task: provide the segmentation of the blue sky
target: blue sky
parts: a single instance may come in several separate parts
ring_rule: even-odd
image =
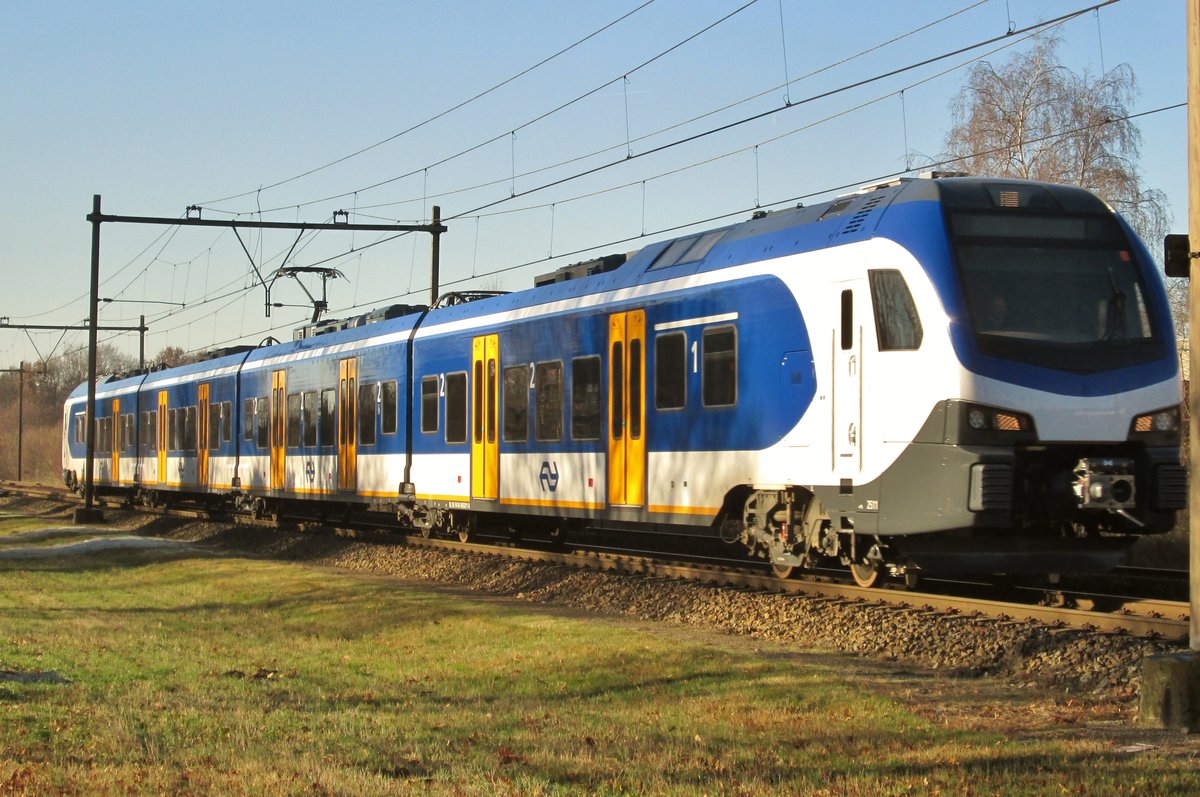
[[[443,287],[518,290],[559,265],[672,237],[695,222],[714,227],[788,200],[817,201],[939,154],[951,119],[948,107],[974,57],[1003,62],[1020,37],[812,102],[801,100],[907,65],[1090,5],[1052,0],[842,0],[669,0],[468,2],[449,4],[387,2],[11,3],[0,31],[0,270],[6,277],[0,312],[14,323],[73,324],[85,317],[91,229],[85,218],[97,192],[108,214],[176,217],[197,203],[206,217],[325,222],[343,208],[358,222],[423,222],[436,203],[449,222],[442,248]],[[119,325],[149,318],[148,353],[170,344],[192,350],[289,336],[310,314],[302,307],[276,308],[265,318],[263,289],[253,285],[249,260],[230,231],[111,224],[103,227],[101,295],[124,300],[102,308],[101,323]],[[1076,72],[1129,63],[1141,89],[1132,109],[1138,113],[1185,101],[1184,0],[1124,0],[1060,26],[1061,60]],[[329,282],[330,317],[349,315],[394,302],[427,301],[429,237],[415,234],[381,244],[377,234],[338,232],[303,238],[288,265],[336,266],[348,279]],[[1147,185],[1166,191],[1180,232],[1186,221],[1186,109],[1142,117],[1142,172]],[[0,368],[83,345],[84,334],[0,332]],[[264,274],[277,269],[295,234],[246,232],[245,240]],[[518,74],[631,12],[626,19],[492,92],[404,135],[396,135]],[[653,153],[655,148],[785,105],[793,106],[747,124]],[[305,295],[286,279],[272,293],[276,302],[301,304]],[[111,339],[122,351],[137,353],[136,334]],[[898,37],[898,41],[805,77]]]

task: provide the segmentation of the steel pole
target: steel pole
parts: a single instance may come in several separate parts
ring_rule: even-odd
[[[95,457],[97,352],[98,297],[100,253],[101,196],[97,194],[93,198],[93,211],[90,217],[93,226],[91,260],[89,330],[87,407],[85,416],[86,422],[86,448],[85,471],[84,509],[89,521],[93,512],[94,494],[94,483],[93,474]]]
[[[430,308],[434,306],[439,298],[440,262],[440,206],[434,205],[432,209],[432,220],[431,233],[432,237],[431,254],[431,289]]]
[[[1200,348],[1196,340],[1200,324],[1200,288],[1197,270],[1200,260],[1191,259],[1189,287],[1189,356],[1190,362],[1188,406],[1190,412],[1189,431],[1189,461],[1190,491],[1189,500],[1190,556],[1190,647],[1192,651],[1200,651],[1200,474],[1200,389],[1194,381],[1200,371]],[[1190,253],[1200,252],[1200,100],[1200,29],[1200,0],[1187,0],[1187,96],[1191,98],[1188,107],[1188,207]]]
[[[18,441],[17,474],[18,481],[23,481],[23,399],[24,387],[25,361],[20,361],[19,386],[19,402],[18,425]]]

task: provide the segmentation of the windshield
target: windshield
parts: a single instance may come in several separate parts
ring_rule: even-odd
[[[1113,218],[1102,216],[1071,216],[993,212],[952,212],[950,219],[967,306],[979,350],[984,354],[1067,371],[1087,373],[1132,365],[1162,356],[1162,345],[1154,337],[1148,304],[1137,264],[1124,234]]]

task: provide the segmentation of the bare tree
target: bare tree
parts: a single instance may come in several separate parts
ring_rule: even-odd
[[[1156,258],[1161,258],[1161,243],[1173,220],[1168,200],[1162,191],[1145,186],[1138,171],[1142,135],[1130,118],[1130,105],[1137,93],[1134,70],[1124,63],[1097,77],[1075,73],[1058,63],[1056,52],[1060,39],[1042,36],[1030,51],[1016,54],[1000,66],[984,61],[971,68],[965,85],[951,103],[953,126],[947,135],[944,159],[957,159],[968,173],[985,176],[1014,177],[1077,185],[1092,190],[1126,218]],[[1180,334],[1186,330],[1187,310],[1172,299],[1172,313]]]
[[[155,356],[151,362],[168,367],[175,367],[196,362],[204,357],[198,354],[190,354],[184,351],[181,347],[175,346],[166,346]]]

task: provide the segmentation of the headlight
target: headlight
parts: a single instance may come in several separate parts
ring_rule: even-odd
[[[990,445],[1007,445],[1031,443],[1037,439],[1032,417],[1027,413],[963,402],[958,404],[960,421],[958,443],[963,444]]]
[[[1131,425],[1129,436],[1131,440],[1137,440],[1153,445],[1178,445],[1180,429],[1180,410],[1178,406],[1174,406],[1135,417]]]

